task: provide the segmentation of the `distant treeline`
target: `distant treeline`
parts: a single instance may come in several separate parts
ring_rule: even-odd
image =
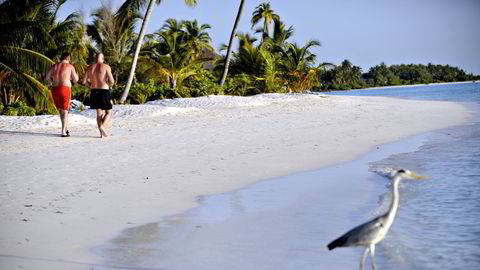
[[[423,84],[448,82],[469,81],[480,80],[480,75],[467,74],[464,70],[448,65],[437,65],[429,63],[428,65],[416,64],[405,64],[388,66],[383,63],[370,68],[367,73],[362,73],[360,68],[345,60],[339,65],[324,71],[319,77],[319,85],[313,87],[312,91],[344,90],[374,87],[402,85]]]

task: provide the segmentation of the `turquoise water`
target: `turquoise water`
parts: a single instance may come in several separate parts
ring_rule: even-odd
[[[364,250],[347,248],[328,251],[326,245],[332,240],[352,227],[368,220],[385,210],[390,199],[387,179],[371,171],[376,167],[403,168],[411,169],[429,177],[427,181],[405,182],[401,185],[400,209],[393,226],[386,238],[377,247],[377,269],[480,269],[480,128],[479,117],[475,117],[469,124],[415,136],[392,144],[381,145],[360,159],[315,171],[300,173],[260,182],[240,190],[200,198],[198,207],[181,214],[165,218],[158,222],[128,229],[110,242],[94,249],[104,259],[94,269],[169,269],[174,270],[275,269],[358,269],[359,259]],[[452,84],[444,85],[351,91],[331,94],[348,95],[381,95],[412,99],[463,101],[480,115],[480,84]],[[368,260],[365,269],[371,269]]]
[[[441,100],[445,101],[468,102],[480,103],[480,83],[456,83],[452,84],[424,85],[405,87],[378,88],[344,91],[339,91],[325,92],[326,94],[335,95],[362,96],[384,96],[409,99],[422,100]]]
[[[466,102],[476,113],[471,123],[435,132],[430,137],[417,151],[396,154],[370,164],[374,167],[384,167],[407,168],[429,176],[429,180],[413,184],[406,183],[402,191],[401,206],[391,232],[386,240],[378,248],[378,263],[381,269],[480,269],[480,120],[478,108],[480,101],[480,83],[469,84],[459,84],[402,88],[359,90],[340,93],[331,93],[336,95],[389,96],[411,99],[440,100]],[[387,203],[388,198],[383,198],[380,208]]]

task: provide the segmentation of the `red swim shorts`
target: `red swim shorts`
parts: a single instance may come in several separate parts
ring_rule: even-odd
[[[52,89],[52,95],[56,108],[60,110],[68,110],[70,105],[71,91],[71,87],[67,86],[57,86]]]

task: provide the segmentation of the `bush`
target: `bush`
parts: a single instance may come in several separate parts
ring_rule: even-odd
[[[27,106],[21,106],[23,107],[19,107],[17,111],[18,112],[17,115],[20,116],[35,116],[36,114],[36,110],[34,108]]]
[[[146,102],[151,96],[155,95],[157,89],[155,85],[154,79],[150,79],[148,83],[138,83],[136,84],[130,89],[129,96],[133,104],[142,104]]]
[[[224,90],[225,94],[230,95],[244,96],[253,95],[257,94],[262,93],[260,85],[262,82],[255,80],[252,76],[244,74],[235,75],[233,78],[228,78],[225,83]]]
[[[2,104],[0,101],[0,114],[3,112],[4,108],[3,102]]]
[[[174,98],[179,97],[179,96],[175,90],[169,86],[165,84],[160,84],[156,86],[156,88],[155,93],[151,96],[149,100],[154,100],[168,98]]]
[[[75,99],[80,101],[84,104],[86,100],[88,100],[90,93],[90,89],[87,87],[79,84],[75,84],[72,88],[72,99]]]
[[[125,85],[120,84],[116,84],[111,90],[112,97],[114,104],[118,104],[121,96],[125,88]],[[125,103],[128,103],[128,99],[127,97],[127,102]],[[88,105],[85,101],[84,103]]]
[[[36,111],[35,108],[28,106],[25,102],[21,101],[17,101],[15,102],[10,104],[5,107],[2,105],[0,112],[5,115],[12,116],[32,116],[36,115]]]
[[[189,88],[188,95],[192,97],[196,97],[210,95],[220,95],[224,93],[223,88],[218,83],[218,79],[213,75],[211,71],[205,70],[200,68],[195,75],[185,80],[184,85],[187,88]]]
[[[54,115],[58,114],[58,112],[55,107],[56,106],[49,106],[49,107],[37,112],[37,115]]]
[[[21,101],[17,101],[12,103],[6,106],[9,107],[17,108],[17,109],[24,106],[27,106],[25,102]]]
[[[17,108],[10,106],[6,106],[3,112],[3,113],[8,116],[17,116],[18,114]]]

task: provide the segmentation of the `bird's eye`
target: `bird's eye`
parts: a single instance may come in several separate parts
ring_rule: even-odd
[[[401,169],[396,172],[398,173],[406,173],[406,171],[402,169]]]

